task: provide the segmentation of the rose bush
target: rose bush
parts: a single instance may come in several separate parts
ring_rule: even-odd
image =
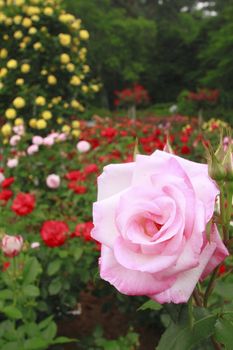
[[[135,162],[124,164],[118,164],[106,166],[103,173],[98,180],[98,199],[93,208],[94,226],[92,237],[101,243],[100,274],[103,279],[111,283],[121,292],[128,295],[147,295],[160,303],[182,303],[187,302],[200,278],[205,278],[228,255],[228,251],[222,242],[216,226],[212,223],[210,236],[207,238],[206,226],[213,216],[216,198],[219,192],[214,182],[209,178],[207,165],[192,162],[164,152],[157,151],[150,156],[137,155]]]

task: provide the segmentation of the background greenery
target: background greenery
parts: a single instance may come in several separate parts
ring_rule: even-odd
[[[233,107],[231,98],[233,87],[233,68],[231,61],[233,46],[233,2],[226,0],[218,0],[206,2],[206,7],[199,10],[196,4],[200,1],[190,0],[94,0],[65,0],[65,4],[68,11],[81,18],[86,29],[90,32],[89,49],[88,59],[93,72],[103,83],[101,97],[96,100],[100,106],[113,107],[114,90],[123,88],[135,82],[139,82],[147,88],[153,103],[159,103],[176,101],[177,97],[182,90],[195,90],[200,87],[217,88],[221,91],[221,104],[225,109]]]

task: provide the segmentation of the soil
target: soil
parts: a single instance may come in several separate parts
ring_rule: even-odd
[[[114,304],[114,299],[112,305],[114,306],[104,313],[102,309],[102,304],[99,297],[95,297],[90,293],[83,293],[80,298],[82,311],[81,314],[71,318],[64,319],[58,322],[58,336],[65,336],[73,338],[78,338],[88,336],[94,330],[97,325],[101,325],[104,331],[104,336],[108,339],[115,339],[127,333],[130,326],[135,323],[135,315],[127,313],[127,314],[121,312]],[[149,326],[137,325],[133,329],[139,334],[140,346],[139,350],[154,350],[156,345],[158,342],[160,335],[158,330],[153,329]],[[64,350],[79,350],[74,348],[74,345],[70,344],[64,345]]]

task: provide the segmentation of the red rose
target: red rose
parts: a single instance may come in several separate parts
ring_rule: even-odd
[[[65,175],[65,177],[67,180],[74,181],[80,181],[85,180],[85,174],[84,174],[79,170],[74,170],[72,171],[71,171]]]
[[[83,172],[87,175],[89,174],[98,172],[98,170],[99,170],[97,165],[95,164],[90,164],[86,166],[83,171],[85,171]]]
[[[15,198],[12,205],[11,209],[18,215],[22,216],[27,215],[32,212],[35,206],[35,196],[29,193],[19,193]]]
[[[181,154],[186,154],[186,155],[191,153],[191,150],[190,149],[187,145],[183,145],[181,148]]]
[[[79,194],[83,194],[87,192],[87,188],[86,187],[81,185],[77,185],[77,183],[75,182],[71,182],[68,184],[68,188],[72,190],[76,193]]]
[[[4,179],[2,183],[1,184],[2,188],[8,188],[13,182],[14,184],[14,177],[10,177],[5,179]]]
[[[77,224],[75,228],[75,232],[73,234],[72,232],[72,237],[83,237],[85,241],[93,241],[92,236],[91,238],[90,233],[94,226],[92,222],[88,222],[84,223],[81,223]]]
[[[13,195],[13,192],[10,190],[2,190],[0,193],[0,200],[8,201]]]
[[[53,221],[48,221],[44,222],[40,231],[41,236],[45,244],[50,247],[56,247],[60,246],[64,244],[67,238],[67,235],[69,231],[69,229],[66,223],[62,221],[58,221],[52,220]]]

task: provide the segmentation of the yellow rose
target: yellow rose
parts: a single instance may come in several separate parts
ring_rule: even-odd
[[[66,13],[62,14],[59,16],[59,21],[63,23],[70,23],[75,20],[75,18],[72,14]]]
[[[38,129],[45,129],[47,126],[47,122],[43,119],[39,119],[36,123],[37,130]]]
[[[53,75],[49,75],[47,79],[48,83],[48,84],[53,85],[55,85],[57,82],[57,78]]]
[[[40,8],[35,6],[29,6],[25,8],[25,12],[28,16],[32,16],[37,15],[41,12]]]
[[[50,120],[52,117],[52,113],[50,111],[46,110],[42,113],[42,118],[46,120]]]
[[[76,120],[74,121],[72,121],[72,127],[76,129],[80,127],[80,122]]]
[[[84,112],[85,110],[84,106],[80,104],[79,109],[80,112]]]
[[[1,129],[1,131],[4,136],[8,136],[11,135],[12,131],[11,125],[8,123],[7,123],[3,125]]]
[[[72,29],[77,30],[79,30],[81,25],[81,20],[78,19],[74,21],[71,25]]]
[[[4,86],[4,85],[1,81],[0,84],[0,91]]]
[[[81,31],[80,29],[79,36],[81,40],[88,40],[89,38],[89,34],[87,30],[82,29]]]
[[[9,37],[9,35],[5,34],[4,33],[3,39],[6,41],[8,41]]]
[[[37,29],[35,27],[31,27],[28,32],[30,35],[33,35],[37,33]]]
[[[31,3],[34,4],[38,4],[42,1],[40,0],[31,0]]]
[[[69,106],[69,105],[67,102],[63,104],[63,106],[66,110]]]
[[[41,72],[41,75],[44,76],[48,74],[47,70],[43,69]]]
[[[52,8],[51,7],[47,7],[43,9],[45,10],[43,11],[46,16],[50,16],[53,15],[54,12]]]
[[[31,17],[34,22],[38,22],[40,19],[41,18],[37,15],[34,15]]]
[[[71,132],[74,137],[78,138],[79,137],[81,133],[80,130],[79,130],[75,129],[77,130],[72,130],[72,132]]]
[[[36,128],[37,126],[37,120],[34,118],[33,118],[29,120],[29,126],[32,128]]]
[[[5,14],[1,13],[0,14],[0,23],[3,23],[6,18]]]
[[[80,105],[80,103],[76,100],[72,100],[71,103],[71,107],[76,108],[74,109],[79,109]]]
[[[71,130],[70,126],[66,125],[65,124],[62,128],[62,132],[69,134]]]
[[[20,86],[24,84],[24,79],[20,78],[19,77],[16,81],[16,85]]]
[[[58,37],[59,37],[59,40],[62,46],[69,46],[71,43],[71,36],[68,34],[60,33]]]
[[[92,86],[91,84],[91,89],[95,92],[99,92],[100,88],[99,85],[95,84],[93,84]]]
[[[70,84],[76,86],[77,86],[81,84],[81,79],[77,76],[72,76],[71,81],[70,79]]]
[[[25,63],[23,64],[22,64],[21,68],[21,72],[26,74],[27,73],[29,72],[31,68],[29,64]]]
[[[87,65],[83,65],[83,72],[86,73],[90,72],[90,67]]]
[[[22,25],[27,28],[31,26],[32,24],[32,20],[30,18],[26,17],[22,20]]]
[[[5,59],[8,55],[8,51],[4,48],[0,50],[0,57],[1,59]]]
[[[11,26],[13,22],[12,18],[10,18],[6,17],[5,20],[5,25],[10,26]]]
[[[7,63],[7,68],[12,69],[16,69],[18,65],[17,61],[14,59],[10,59]]]
[[[66,67],[69,72],[73,72],[75,69],[75,65],[72,63],[68,63]]]
[[[29,36],[25,36],[23,39],[23,43],[28,44],[31,40],[31,38]]]
[[[8,70],[4,67],[2,68],[0,68],[0,78],[2,78],[6,76],[8,72]]]
[[[5,115],[7,119],[14,119],[16,117],[17,113],[15,109],[13,108],[9,108],[5,111]]]
[[[13,103],[14,107],[19,109],[24,108],[26,104],[24,98],[20,97],[16,97],[13,101]]]
[[[14,0],[14,4],[17,6],[22,6],[23,5],[25,1],[23,0]]]
[[[22,31],[19,30],[15,32],[13,36],[14,36],[15,40],[16,38],[17,40],[22,38],[23,36],[23,35]]]
[[[23,16],[17,15],[16,15],[13,20],[16,25],[17,23],[17,25],[21,23],[22,17]]]
[[[66,64],[70,62],[70,56],[68,54],[64,53],[60,55],[60,60],[62,64]]]
[[[81,89],[83,93],[87,93],[89,89],[87,85],[83,85],[81,88]]]
[[[58,117],[60,118],[56,118],[58,119],[56,120],[59,125],[63,123],[64,121],[65,120],[61,117]]]
[[[14,123],[16,127],[17,126],[25,124],[24,123],[23,119],[21,118],[16,118]]]
[[[26,43],[22,42],[19,44],[19,45],[22,50],[26,48]]]
[[[35,44],[34,42],[33,48],[36,50],[40,50],[42,48],[42,44],[40,42],[36,42]]]
[[[46,104],[46,100],[43,96],[39,96],[37,97],[36,97],[35,101],[36,105],[40,106],[44,106]]]

